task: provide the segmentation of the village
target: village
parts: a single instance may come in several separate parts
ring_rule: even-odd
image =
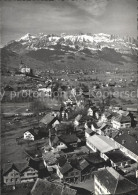
[[[22,124],[26,122],[25,130],[23,129],[21,135],[15,138],[16,145],[25,155],[25,159],[10,159],[6,162],[2,162],[2,190],[3,194],[14,193],[22,194],[22,193],[34,195],[37,194],[42,194],[49,188],[48,194],[56,194],[56,189],[60,191],[59,194],[72,194],[76,195],[87,194],[137,194],[138,186],[137,180],[138,176],[138,109],[130,104],[115,105],[111,101],[113,97],[96,97],[97,89],[96,85],[93,86],[92,92],[83,85],[79,89],[75,86],[70,86],[65,84],[64,79],[60,80],[60,84],[55,83],[51,75],[44,81],[34,77],[32,81],[38,84],[34,87],[39,95],[30,106],[19,108],[15,109],[22,112],[4,112],[3,115],[4,120],[8,120],[7,124],[11,126],[15,124],[14,130]],[[31,78],[32,70],[26,67],[20,69],[20,74],[26,78]],[[19,96],[15,96],[15,92],[8,86],[6,92],[12,93],[12,101],[18,100]],[[30,90],[26,87],[23,91]]]

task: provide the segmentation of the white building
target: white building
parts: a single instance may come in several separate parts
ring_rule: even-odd
[[[90,108],[89,107],[87,115],[89,116],[93,116],[93,110]]]
[[[118,194],[122,195],[123,193],[124,195],[131,194],[136,194],[137,189],[137,185],[133,183],[127,179],[125,178],[121,175],[115,170],[111,167],[107,167],[103,169],[102,169],[95,173],[94,178],[94,189],[95,193],[93,194],[97,195],[110,194],[114,195]]]
[[[45,94],[45,96],[51,96],[52,94],[52,89],[49,87],[45,88],[40,88],[39,87],[38,92],[41,92]]]
[[[119,115],[117,116],[112,118],[111,122],[113,127],[113,128],[118,129],[123,128],[121,129],[126,128],[130,128],[131,126],[131,120],[130,116]]]
[[[26,131],[24,134],[24,139],[27,140],[33,140],[34,142],[34,136],[30,131]]]
[[[115,142],[116,141],[114,141],[111,139],[105,136],[101,135],[92,135],[94,136],[87,137],[86,144],[89,148],[95,152],[100,152],[101,157],[104,158],[104,153],[117,149],[118,149],[118,147]]]
[[[21,68],[20,72],[21,70],[21,73],[30,73],[31,72],[31,68],[29,68],[23,67],[25,68]]]
[[[74,121],[74,127],[75,127],[79,126],[80,122],[79,122],[82,117],[82,115],[78,114],[80,115],[77,115]]]

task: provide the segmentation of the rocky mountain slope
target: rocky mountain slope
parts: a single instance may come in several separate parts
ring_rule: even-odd
[[[79,69],[88,68],[93,68],[93,66],[98,66],[106,64],[116,64],[121,65],[127,62],[136,62],[136,58],[138,49],[138,44],[137,40],[131,37],[121,37],[113,35],[105,34],[101,33],[97,34],[88,34],[66,35],[68,34],[54,35],[55,34],[47,35],[41,33],[37,35],[32,35],[28,33],[19,39],[9,42],[2,50],[2,65],[6,68],[14,67],[18,68],[18,64],[21,59],[24,60],[27,65],[34,68],[42,68],[70,69],[75,68]]]

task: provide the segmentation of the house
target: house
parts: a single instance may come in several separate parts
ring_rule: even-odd
[[[91,129],[95,132],[100,128],[101,124],[99,125],[98,123],[94,122],[92,122],[91,127]]]
[[[108,132],[110,132],[110,127],[105,123],[101,124],[103,125],[98,129],[99,130],[95,132],[98,133],[100,135],[107,135]]]
[[[49,166],[56,165],[57,159],[61,156],[59,154],[55,154],[51,151],[44,151],[42,155],[43,156],[43,160],[45,167]]]
[[[23,67],[20,69],[20,72],[24,74],[28,74],[32,73],[32,69],[31,68]]]
[[[100,153],[102,158],[104,157],[104,153],[117,149],[118,147],[113,140],[105,136],[100,135],[96,135],[96,134],[92,136],[87,138],[86,143],[86,144],[89,148],[95,152],[99,152]]]
[[[54,149],[54,148],[58,150],[58,151],[62,150],[67,149],[67,147],[64,143],[60,141],[57,135],[50,136],[49,134],[49,146]]]
[[[55,127],[56,133],[58,136],[65,134],[69,134],[69,133],[74,131],[74,127],[72,123],[73,122],[67,121],[61,121],[59,125],[58,123]]]
[[[94,131],[89,128],[88,128],[86,129],[85,130],[85,138],[87,138],[95,134],[95,132],[92,132]]]
[[[87,114],[89,116],[93,116],[93,112],[92,108],[89,108]]]
[[[53,105],[52,105],[51,109],[55,112],[61,112],[62,109],[61,104],[55,104]]]
[[[14,88],[9,85],[7,85],[4,87],[4,91],[14,91]]]
[[[38,171],[34,169],[29,166],[28,162],[21,162],[19,163],[5,163],[2,168],[2,173],[5,186],[6,185],[16,185],[16,184],[32,182],[36,180],[38,176]]]
[[[97,168],[101,168],[105,166],[106,164],[105,160],[102,158],[101,157],[99,153],[100,152],[96,152],[94,153],[90,153],[86,156],[84,157],[87,161],[88,163],[89,161],[89,164],[97,169]]]
[[[92,106],[91,108],[93,111],[93,116],[97,121],[99,119],[101,114],[98,107],[96,106]]]
[[[109,109],[113,112],[117,112],[122,109],[122,107],[116,106],[110,106]]]
[[[128,128],[131,127],[131,118],[128,114],[128,116],[126,116],[118,114],[117,116],[113,117],[111,121],[113,128],[118,129]]]
[[[76,195],[77,193],[77,191],[68,186],[58,182],[59,183],[55,182],[51,182],[45,179],[37,179],[32,189],[30,194],[33,195],[53,195],[51,194],[55,195],[53,194],[60,195]]]
[[[128,111],[120,110],[117,112],[119,115],[128,116],[129,114],[129,112]]]
[[[111,167],[107,167],[95,173],[94,178],[94,187],[95,195],[111,194],[114,195],[129,195],[127,194],[135,195],[137,191],[137,185],[133,183],[127,179],[125,178],[121,175],[115,170]]]
[[[61,142],[65,144],[68,148],[76,148],[79,142],[79,138],[74,134],[67,134],[69,135],[65,134],[63,135],[62,135],[58,137]]]
[[[138,108],[135,106],[125,106],[124,104],[123,109],[130,112],[138,112]]]
[[[63,182],[71,183],[75,183],[79,181],[81,181],[81,171],[77,169],[72,166],[71,165],[69,162],[66,162],[63,166],[59,168],[60,174],[62,175],[61,179],[62,177]]]
[[[108,122],[108,120],[112,118],[112,114],[110,112],[106,111],[101,115],[100,122],[104,122],[102,123],[107,122]]]
[[[85,159],[81,159],[79,162],[79,168],[81,171],[81,181],[84,181],[91,178],[92,174],[92,170],[90,165],[88,161]]]
[[[116,167],[114,168],[121,166],[125,166],[131,164],[132,159],[129,157],[125,155],[127,154],[124,154],[121,150],[117,149],[119,150],[108,151],[110,152],[105,153],[105,160],[110,160],[112,167]]]
[[[98,124],[94,123],[91,125],[92,131],[93,131],[100,135],[106,135],[106,134],[109,130],[110,132],[109,127],[106,123]]]
[[[82,114],[81,116],[80,114],[76,116],[74,122],[74,127],[76,127],[81,123],[79,122],[82,117]]]
[[[40,88],[39,87],[38,92],[40,92],[44,93],[45,96],[50,97],[52,96],[52,91],[51,87],[47,87],[45,88]]]
[[[134,119],[134,121],[136,125],[137,128],[138,126],[138,116],[135,116]]]
[[[39,132],[33,129],[31,129],[29,130],[24,132],[24,136],[23,134],[25,140],[33,140],[33,141],[39,138],[38,133]]]
[[[49,128],[53,126],[53,127],[57,126],[55,125],[60,123],[59,122],[57,118],[57,114],[55,113],[49,113],[43,117],[40,121],[40,126],[43,125],[41,126],[45,126]]]
[[[130,132],[129,130],[123,129],[125,130],[121,130],[123,131],[119,133],[114,139],[118,148],[128,156],[137,162],[138,160],[138,135],[136,132],[135,134]]]
[[[61,113],[62,120],[63,119],[68,119],[69,116],[67,108],[65,111],[64,109]]]
[[[94,115],[97,120],[100,118],[100,114],[99,111],[95,111],[95,114]]]

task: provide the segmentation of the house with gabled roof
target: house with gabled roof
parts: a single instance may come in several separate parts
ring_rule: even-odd
[[[17,163],[5,163],[2,167],[2,172],[4,183],[7,185],[14,185],[22,183],[33,182],[35,181],[38,176],[38,171],[29,166],[29,163],[27,162],[19,162]]]
[[[67,162],[61,167],[59,167],[60,179],[61,177],[63,181],[69,183],[74,183],[78,181],[81,181],[81,170],[80,170],[77,168],[73,166],[68,162]],[[62,178],[61,176],[62,174]]]
[[[25,131],[23,135],[25,141],[26,140],[30,140],[35,141],[33,140],[39,139],[39,134],[38,136],[39,130],[35,129],[30,129],[26,131]]]
[[[58,137],[61,142],[65,144],[68,148],[76,148],[79,142],[79,138],[74,134],[67,134],[65,135],[65,134]]]
[[[118,129],[130,128],[131,126],[131,118],[128,114],[127,116],[118,114],[117,116],[113,117],[111,121],[113,128]]]
[[[101,157],[99,153],[100,152],[94,152],[96,153],[91,153],[86,156],[85,157],[85,158],[89,163],[91,166],[98,168],[104,167],[106,164],[105,160],[102,158]]]
[[[51,182],[45,179],[46,180],[42,179],[44,180],[40,179],[37,179],[32,189],[30,194],[33,195],[55,195],[53,194],[60,195],[76,195],[77,193],[77,191],[76,190],[71,188],[68,186],[58,182],[59,183],[55,182]]]
[[[131,131],[127,129],[123,129],[125,130],[119,131],[121,132],[117,135],[116,136],[114,139],[118,148],[128,156],[137,162],[138,162],[138,133],[131,133]]]
[[[79,167],[78,168],[80,169],[81,173],[81,181],[84,181],[91,178],[92,174],[92,170],[91,172],[92,168],[87,160],[83,158],[84,159],[79,160]]]
[[[74,123],[74,127],[77,127],[80,123],[80,121],[82,117],[82,115],[78,114],[75,118]]]
[[[95,133],[92,129],[88,128],[86,129],[85,130],[85,138],[87,138],[95,134]]]
[[[112,167],[121,167],[131,164],[132,159],[122,152],[122,151],[118,149],[116,150],[110,151],[106,153],[105,152],[105,157],[106,159],[104,160],[110,160]]]
[[[108,111],[106,111],[101,115],[100,122],[106,122],[110,119],[112,118],[112,114]]]
[[[40,126],[51,127],[49,128],[54,127],[55,127],[56,124],[59,124],[59,121],[57,117],[57,114],[53,112],[46,114],[40,121]]]
[[[94,186],[95,194],[98,195],[108,194],[117,195],[129,195],[127,194],[135,195],[137,191],[137,185],[133,183],[126,178],[121,175],[115,170],[111,167],[107,167],[95,173],[94,178]]]

